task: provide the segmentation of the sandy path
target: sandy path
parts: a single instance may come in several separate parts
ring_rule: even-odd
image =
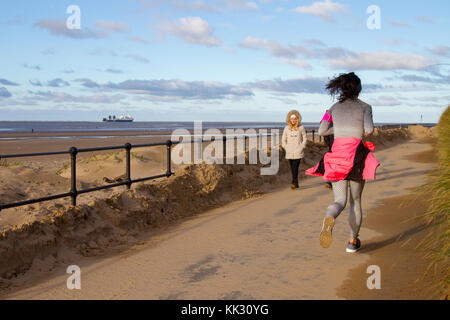
[[[333,243],[329,249],[320,248],[318,237],[325,209],[332,200],[332,193],[324,187],[321,178],[314,177],[302,181],[302,189],[295,191],[286,188],[257,199],[236,202],[189,219],[167,229],[139,245],[123,253],[105,257],[81,258],[73,262],[81,267],[81,290],[67,290],[66,283],[68,276],[65,272],[67,266],[60,266],[38,282],[15,289],[4,298],[15,299],[332,299],[340,298],[336,295],[336,289],[348,276],[348,270],[368,262],[368,254],[346,254],[345,248],[348,235],[347,208],[342,214],[335,227]],[[363,195],[363,208],[365,214],[378,205],[382,198],[404,195],[412,192],[407,189],[425,183],[425,173],[431,168],[429,164],[410,161],[408,155],[430,149],[429,145],[414,140],[375,153],[376,158],[381,162],[376,181],[367,183]],[[376,232],[362,228],[361,233],[362,241],[378,236]]]

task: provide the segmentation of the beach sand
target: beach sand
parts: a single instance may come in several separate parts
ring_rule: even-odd
[[[34,251],[35,256],[25,274],[9,277],[1,282],[3,298],[23,299],[324,299],[359,298],[369,294],[364,286],[368,275],[363,274],[369,263],[381,265],[383,273],[391,277],[389,261],[398,256],[410,257],[397,260],[397,271],[403,280],[395,282],[383,281],[378,296],[384,299],[425,298],[419,293],[412,294],[411,283],[424,265],[419,257],[413,256],[411,247],[398,248],[399,243],[392,237],[400,231],[410,230],[411,226],[398,223],[423,211],[424,206],[415,206],[413,210],[398,210],[393,204],[412,193],[411,189],[426,182],[427,173],[436,166],[432,163],[415,161],[419,155],[429,154],[430,144],[418,139],[430,135],[429,131],[411,128],[412,141],[390,133],[377,139],[382,142],[374,155],[382,163],[376,181],[367,182],[363,196],[363,206],[365,217],[361,237],[366,249],[357,254],[351,255],[345,253],[348,230],[345,211],[339,219],[333,234],[334,240],[330,249],[322,249],[317,240],[326,206],[332,201],[332,195],[318,176],[302,179],[300,190],[293,191],[287,188],[288,177],[286,163],[280,173],[281,179],[253,179],[258,172],[247,167],[239,172],[234,166],[219,168],[198,166],[194,168],[181,168],[185,173],[149,187],[144,185],[110,200],[113,207],[128,211],[118,213],[118,222],[109,214],[97,214],[108,209],[100,207],[102,202],[97,199],[95,211],[87,204],[76,210],[63,209],[52,226],[64,226],[68,218],[73,219],[74,228],[64,230],[71,234],[60,233],[61,240],[53,236],[43,242],[44,235],[30,239],[22,238],[29,233],[24,226],[3,234],[0,249],[8,245],[8,238],[23,239],[23,250]],[[185,215],[167,211],[168,223],[144,232],[123,226],[124,221],[135,222],[135,215],[129,213],[137,194],[148,198],[147,189],[155,196],[154,205],[160,206],[162,200],[155,200],[165,194],[170,201],[187,202],[177,207],[190,212]],[[82,270],[82,290],[67,290],[65,270],[69,264],[79,265]],[[110,238],[111,231],[123,230],[122,241],[112,246],[113,250],[100,250]],[[324,148],[309,145],[311,155],[303,169],[314,164]],[[34,232],[46,231],[48,236],[53,234],[44,225],[33,224]],[[225,190],[236,192],[236,196],[223,200]],[[192,204],[190,194],[196,194],[204,199]],[[419,232],[407,232],[401,241],[407,240]],[[110,217],[112,226],[102,223],[102,217]],[[417,273],[405,273],[412,265],[416,267]],[[77,247],[69,242],[77,239],[82,243]],[[198,187],[192,179],[202,187],[192,192],[187,189]],[[242,200],[244,192],[255,192]],[[387,203],[381,200],[394,197],[399,197]],[[383,249],[388,247],[392,249],[387,254]],[[173,184],[181,186],[172,191]],[[92,236],[103,233],[103,238]],[[210,191],[202,190],[209,185]],[[230,174],[239,177],[231,179]],[[393,227],[397,223],[400,229]],[[223,192],[214,193],[215,189]]]
[[[0,159],[0,186],[1,202],[8,203],[43,197],[50,195],[69,192],[70,188],[70,154],[20,158]],[[80,148],[87,148],[123,145],[128,142],[134,144],[142,144],[167,141],[167,137],[114,137],[98,139],[78,137],[71,139],[45,139],[50,134],[34,134],[33,138],[39,137],[44,139],[4,140],[0,142],[0,154],[15,154],[62,151],[68,150],[73,146]],[[112,180],[125,174],[125,151],[112,150],[81,153],[77,156],[77,189],[83,189],[107,184],[105,178]],[[132,179],[161,174],[166,172],[166,146],[158,146],[157,147],[133,149],[131,155]],[[70,198],[64,198],[55,201],[38,203],[22,207],[5,210],[0,214],[0,230],[13,225],[19,225],[31,222],[70,203]],[[111,196],[118,188],[88,194],[78,197],[78,203],[88,203],[99,197]],[[111,135],[124,135],[124,132],[110,132]],[[8,134],[9,138],[25,136]],[[64,136],[65,133],[51,136]],[[178,166],[174,165],[172,169],[177,170]]]
[[[70,188],[70,154],[18,158],[0,159],[0,191],[2,203],[9,203],[69,192]],[[112,137],[102,138],[88,138],[84,133],[36,133],[32,135],[28,134],[0,134],[0,137],[21,138],[20,140],[6,140],[0,141],[0,154],[17,154],[47,152],[65,151],[74,146],[79,149],[86,148],[114,146],[125,145],[125,143],[142,144],[166,142],[171,132],[159,132],[147,137],[141,137],[149,132],[127,132],[120,131],[101,133]],[[109,150],[81,153],[77,154],[77,190],[123,181],[126,171],[124,150]],[[70,204],[70,198],[63,198],[54,201],[38,203],[5,210],[0,215],[0,231],[16,226],[20,226],[38,220],[51,213]],[[153,147],[136,148],[131,150],[131,179],[137,179],[166,173],[167,167],[167,151],[166,146],[155,146]],[[77,204],[89,204],[99,198],[111,197],[126,188],[126,186],[98,191],[77,197]],[[171,163],[171,168],[174,173],[186,165]],[[46,137],[70,137],[74,138],[66,139],[46,139]],[[166,178],[159,178],[145,183],[158,183]],[[203,142],[203,149],[208,146],[210,142]],[[316,158],[320,152],[313,154]],[[267,143],[270,144],[270,136]]]

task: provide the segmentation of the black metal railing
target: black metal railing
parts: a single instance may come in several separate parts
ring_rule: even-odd
[[[171,150],[172,146],[184,142],[167,140],[166,142],[160,142],[144,144],[134,144],[128,143],[118,146],[111,146],[91,148],[80,148],[72,147],[67,151],[46,152],[38,153],[12,154],[0,155],[0,161],[4,159],[59,155],[70,154],[70,160],[71,171],[70,180],[70,188],[69,192],[57,194],[39,198],[3,204],[0,203],[0,211],[5,209],[23,206],[41,202],[49,201],[69,197],[71,198],[71,205],[76,206],[78,195],[96,191],[113,188],[121,186],[126,186],[128,190],[135,183],[152,180],[165,177],[169,177],[174,174],[171,169]],[[107,151],[110,150],[126,150],[126,160],[125,177],[124,181],[78,190],[77,187],[77,156],[81,153],[100,151]],[[131,179],[131,150],[137,148],[154,147],[157,146],[166,146],[167,154],[167,163],[166,172],[161,174],[135,179]],[[253,135],[233,135],[232,139],[244,138],[244,153],[247,153],[247,145],[248,139]],[[201,139],[193,139],[188,143],[196,143],[211,142],[216,139],[207,140],[202,137]],[[223,135],[223,156],[226,157],[226,141],[230,138]],[[306,130],[307,134],[312,132],[312,140],[315,141],[315,132],[318,130]],[[266,134],[256,134],[255,137],[260,137],[260,146],[262,146],[261,137],[265,135],[270,137],[271,133]]]
[[[0,155],[0,159],[32,157],[68,154],[70,155],[71,170],[70,183],[70,191],[68,192],[35,199],[28,200],[5,204],[0,204],[0,211],[4,209],[16,207],[47,201],[54,200],[67,197],[71,197],[71,201],[72,205],[76,206],[76,200],[78,195],[82,194],[116,187],[125,185],[129,190],[133,183],[155,179],[163,177],[169,177],[172,175],[170,163],[171,161],[171,152],[170,152],[173,142],[169,140],[165,142],[133,145],[129,143],[121,146],[115,146],[79,149],[75,147],[71,147],[68,151],[46,152],[38,153],[16,154]],[[125,148],[126,154],[126,171],[125,180],[120,182],[79,190],[77,189],[76,170],[77,156],[79,153],[83,153],[96,151],[117,150],[121,150]],[[131,180],[131,151],[133,148],[137,148],[157,146],[163,146],[167,145],[167,170],[165,173],[148,177]]]

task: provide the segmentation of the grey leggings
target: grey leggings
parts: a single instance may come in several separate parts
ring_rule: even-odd
[[[353,239],[356,239],[358,236],[362,221],[361,195],[364,187],[365,181],[354,181],[342,180],[340,181],[332,182],[332,184],[334,195],[334,202],[328,206],[326,214],[328,216],[330,216],[336,219],[340,214],[346,206],[348,189],[350,189],[350,207],[349,222],[351,231],[349,236]]]

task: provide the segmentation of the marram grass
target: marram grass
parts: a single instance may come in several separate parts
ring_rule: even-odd
[[[449,262],[450,250],[450,163],[450,105],[441,116],[438,126],[438,136],[437,147],[439,154],[439,170],[433,176],[433,180],[427,187],[431,195],[431,200],[430,205],[424,216],[427,222],[434,225],[433,233],[429,235],[423,243],[423,248],[432,259],[429,270],[438,268],[444,271],[443,276],[441,281],[443,297],[448,299],[450,291],[450,266]]]

